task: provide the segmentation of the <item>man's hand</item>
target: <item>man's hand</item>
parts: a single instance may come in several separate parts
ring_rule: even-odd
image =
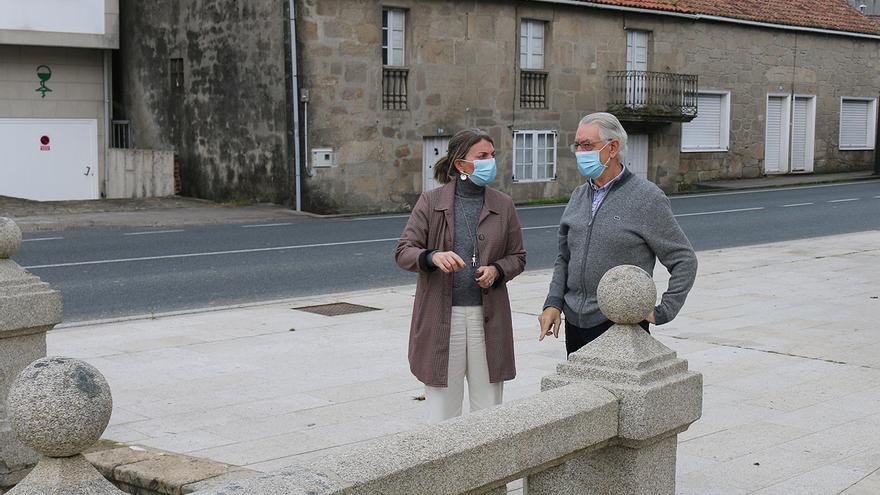
[[[561,313],[559,309],[551,306],[548,306],[538,318],[540,326],[539,342],[547,336],[554,335],[557,339],[560,331],[561,319]]]
[[[654,311],[652,310],[645,318],[645,320],[652,324],[656,324],[655,320]]]
[[[432,254],[431,259],[432,262],[437,268],[446,273],[453,273],[465,267],[464,261],[453,251],[447,251],[445,252],[436,252]]]
[[[476,281],[480,287],[486,289],[491,287],[495,282],[499,274],[496,267],[492,265],[488,266],[480,266],[475,272],[476,277],[477,275]]]

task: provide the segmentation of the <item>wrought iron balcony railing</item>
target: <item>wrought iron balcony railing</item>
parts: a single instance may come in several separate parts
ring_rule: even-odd
[[[622,120],[650,122],[686,122],[694,119],[697,114],[698,88],[697,75],[642,71],[610,71],[607,76],[609,85],[609,97],[608,110]]]

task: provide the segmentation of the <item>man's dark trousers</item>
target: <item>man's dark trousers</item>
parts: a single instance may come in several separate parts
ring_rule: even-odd
[[[565,325],[566,339],[566,345],[567,353],[571,354],[601,335],[614,324],[612,321],[606,321],[596,326],[587,328],[583,328],[575,326],[566,321]],[[638,324],[650,334],[648,321],[643,321]]]

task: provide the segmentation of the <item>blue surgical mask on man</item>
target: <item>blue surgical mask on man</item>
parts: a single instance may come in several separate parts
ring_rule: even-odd
[[[600,158],[600,153],[610,142],[609,140],[603,147],[598,150],[584,151],[578,151],[575,153],[579,171],[585,177],[591,179],[598,178],[605,170],[607,162],[610,161],[610,155],[605,164],[601,163]]]
[[[497,171],[495,158],[488,158],[490,159],[474,160],[461,160],[475,164],[473,173],[469,176],[471,181],[478,186],[485,186],[493,181],[496,177]]]

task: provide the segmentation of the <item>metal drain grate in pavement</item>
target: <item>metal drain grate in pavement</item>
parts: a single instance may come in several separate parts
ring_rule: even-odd
[[[380,310],[380,308],[377,308],[354,304],[342,302],[340,303],[335,303],[291,308],[294,310],[307,312],[327,316],[338,316]]]

